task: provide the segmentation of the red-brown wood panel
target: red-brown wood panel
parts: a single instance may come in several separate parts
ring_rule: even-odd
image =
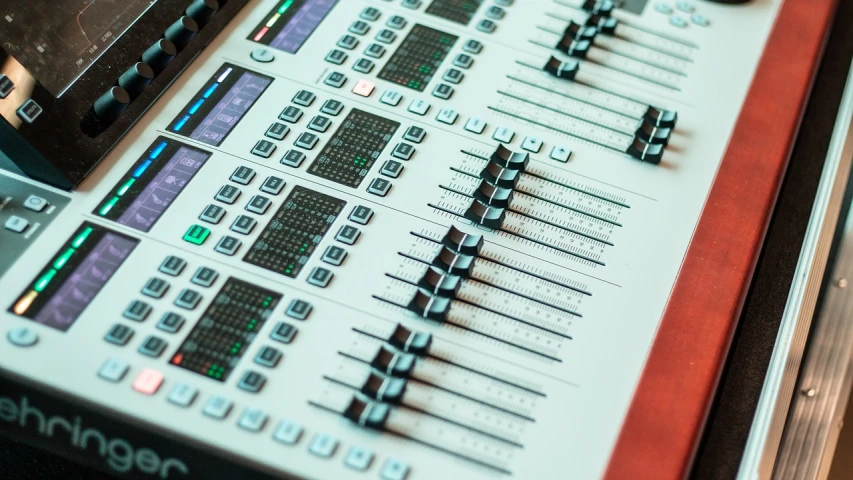
[[[780,10],[679,274],[605,475],[609,480],[636,479],[678,479],[688,474],[762,244],[822,51],[836,0],[786,0]]]

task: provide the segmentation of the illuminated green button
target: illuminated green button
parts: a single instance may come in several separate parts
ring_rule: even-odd
[[[211,231],[209,229],[199,225],[193,224],[188,230],[182,238],[186,241],[198,245],[203,244],[209,235]]]

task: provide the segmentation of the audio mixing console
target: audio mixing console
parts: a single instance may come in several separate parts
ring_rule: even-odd
[[[0,429],[129,478],[358,478],[405,479],[596,478],[604,475],[678,273],[782,1],[756,1],[740,7],[702,1],[514,0],[171,0],[122,2],[87,0],[36,31],[19,1],[0,6],[0,33],[10,57],[0,78],[0,108],[6,151],[14,165],[0,179],[0,371],[8,378],[0,388]],[[15,65],[29,69],[39,82],[25,82]]]

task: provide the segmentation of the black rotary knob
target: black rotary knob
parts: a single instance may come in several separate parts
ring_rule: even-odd
[[[155,75],[153,69],[147,64],[142,62],[138,62],[121,75],[118,82],[119,86],[127,91],[131,98],[136,98],[152,80]]]
[[[164,37],[175,45],[178,51],[182,50],[199,31],[199,27],[195,20],[188,16],[183,16],[170,26],[165,32]]]
[[[177,53],[177,47],[169,40],[161,39],[147,49],[143,54],[141,58],[144,63],[150,66],[155,74],[162,72]]]
[[[131,100],[130,96],[127,91],[120,87],[112,87],[97,100],[94,105],[94,110],[97,117],[103,121],[108,122],[114,121],[129,104]]]
[[[203,26],[207,24],[210,19],[219,9],[219,0],[195,0],[187,9],[185,12],[187,16],[191,17],[199,26]]]

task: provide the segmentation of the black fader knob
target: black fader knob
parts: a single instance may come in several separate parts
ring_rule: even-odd
[[[178,51],[182,50],[199,31],[199,26],[191,17],[183,16],[171,25],[165,32],[164,37],[175,45]]]
[[[475,198],[470,206],[464,214],[464,218],[468,219],[487,228],[498,229],[502,226],[506,216],[506,212],[504,208],[491,206]]]
[[[662,109],[649,105],[644,115],[644,120],[653,125],[659,127],[673,128],[676,125],[678,117],[677,112]]]
[[[186,9],[185,14],[190,17],[201,27],[207,24],[210,19],[219,9],[219,0],[196,0]]]
[[[145,51],[142,56],[142,60],[145,64],[149,65],[156,75],[163,71],[171,60],[177,55],[177,48],[172,42],[166,39],[159,40]]]
[[[629,146],[626,153],[639,160],[654,164],[659,164],[662,158],[664,145],[648,143],[639,138],[635,137],[633,141]]]
[[[131,100],[130,96],[127,91],[120,87],[113,87],[96,100],[94,107],[94,111],[98,118],[106,122],[113,122],[127,107]]]
[[[484,239],[482,235],[475,235],[466,233],[460,230],[456,226],[451,226],[440,242],[452,250],[465,255],[474,256],[478,255],[484,244]]]
[[[605,35],[615,35],[619,23],[618,19],[594,14],[589,17],[585,23],[588,26],[594,27],[601,33]]]
[[[564,29],[564,35],[569,36],[577,40],[593,40],[598,33],[596,26],[588,26],[577,23],[573,21],[570,21],[568,26]]]
[[[587,55],[592,45],[589,40],[585,40],[575,39],[569,35],[564,35],[555,47],[558,50],[572,57],[579,58],[586,58]]]
[[[118,82],[119,86],[127,91],[131,98],[136,98],[142,92],[155,76],[153,69],[147,64],[142,62],[138,62],[130,68],[120,77]]]
[[[574,60],[567,61],[563,61],[553,56],[551,56],[544,67],[544,70],[555,77],[568,80],[574,80],[579,70],[579,62]]]
[[[500,187],[492,184],[482,178],[480,183],[473,193],[473,197],[486,205],[503,209],[508,208],[512,202],[514,193],[514,189]]]

